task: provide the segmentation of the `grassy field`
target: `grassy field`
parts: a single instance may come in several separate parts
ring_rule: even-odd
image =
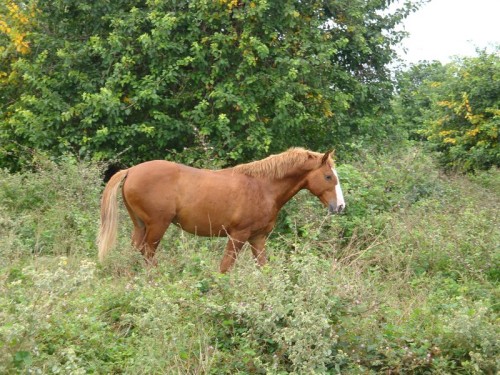
[[[225,240],[197,238],[170,227],[158,252],[159,266],[148,270],[129,244],[130,220],[122,211],[119,244],[105,264],[98,264],[94,242],[98,224],[99,199],[102,186],[99,167],[64,159],[58,165],[41,159],[37,171],[21,174],[0,173],[0,373],[108,374],[113,373],[140,374],[324,374],[496,374],[500,370],[498,309],[500,262],[500,174],[498,170],[468,176],[443,174],[419,148],[409,148],[388,154],[360,155],[358,161],[338,166],[348,207],[343,216],[328,216],[315,198],[302,192],[284,208],[277,227],[268,242],[269,265],[258,270],[247,249],[229,275],[221,275],[217,271]]]

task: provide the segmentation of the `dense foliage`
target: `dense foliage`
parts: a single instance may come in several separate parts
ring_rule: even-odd
[[[229,276],[216,273],[225,240],[196,238],[171,227],[159,248],[159,267],[147,270],[140,256],[129,248],[130,224],[123,209],[119,246],[105,265],[96,264],[95,238],[99,196],[100,168],[66,159],[57,164],[39,159],[37,172],[0,175],[0,373],[145,373],[234,374],[238,373],[405,374],[497,374],[499,367],[498,287],[500,259],[499,204],[500,184],[498,172],[480,173],[474,176],[442,176],[429,157],[416,148],[389,154],[362,154],[356,163],[338,166],[344,180],[348,209],[343,216],[326,216],[318,200],[304,192],[291,201],[268,245],[270,262],[263,270],[256,267],[246,249]]]
[[[444,66],[439,63],[423,63],[414,66],[409,70],[400,74],[398,107],[404,122],[412,134],[426,139],[433,150],[438,151],[442,162],[446,167],[466,171],[489,168],[493,166],[500,166],[500,148],[499,144],[500,126],[500,59],[499,48],[493,53],[479,51],[478,56],[458,59],[454,62]]]
[[[390,98],[393,90],[387,67],[394,57],[393,48],[402,36],[394,28],[419,3],[407,1],[397,9],[388,1],[373,0],[257,1],[182,1],[156,0],[84,1],[78,0],[22,1],[8,0],[0,24],[22,36],[22,40],[4,33],[0,38],[0,51],[6,58],[0,66],[0,163],[13,169],[19,168],[31,154],[27,150],[45,150],[51,155],[69,153],[101,160],[119,159],[125,163],[165,157],[188,148],[192,159],[216,156],[227,163],[254,158],[295,145],[316,149],[336,146],[339,150],[368,137],[384,138],[390,130]]]
[[[172,373],[225,374],[247,373],[348,374],[496,374],[499,370],[498,290],[500,262],[498,143],[500,83],[498,54],[480,52],[477,57],[457,59],[453,64],[420,63],[399,74],[396,99],[387,68],[400,35],[394,28],[421,1],[405,1],[398,10],[389,0],[207,0],[175,0],[28,1],[7,0],[0,3],[0,315],[0,373]],[[321,204],[304,191],[286,205],[268,242],[269,265],[259,270],[245,250],[230,275],[217,274],[225,240],[197,238],[171,226],[158,250],[159,267],[149,269],[129,244],[130,223],[122,206],[119,246],[105,264],[97,264],[95,244],[104,161],[129,164],[152,158],[173,158],[193,165],[213,168],[282,151],[293,144],[323,151],[334,146],[344,156],[350,151],[351,161],[337,165],[348,207],[342,216],[326,216]],[[436,151],[443,166],[476,173],[469,175],[442,174],[428,150]],[[424,149],[399,142],[407,136],[430,147]]]

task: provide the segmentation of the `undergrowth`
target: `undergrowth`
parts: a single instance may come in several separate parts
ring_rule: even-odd
[[[217,273],[225,240],[192,237],[176,228],[169,229],[158,252],[159,266],[147,269],[140,257],[129,245],[130,222],[122,211],[119,245],[103,265],[97,263],[94,241],[98,223],[99,194],[102,189],[99,167],[64,159],[61,163],[42,162],[37,171],[20,174],[0,173],[0,373],[89,373],[282,374],[291,373],[370,374],[496,374],[499,369],[498,357],[499,203],[498,170],[472,176],[442,175],[429,157],[414,148],[390,154],[363,155],[358,162],[337,166],[348,206],[344,216],[327,216],[319,202],[307,193],[301,193],[286,206],[268,243],[270,263],[262,269],[256,267],[247,249],[228,276]]]

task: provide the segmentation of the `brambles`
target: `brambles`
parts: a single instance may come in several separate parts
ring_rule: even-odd
[[[171,227],[159,252],[159,267],[146,269],[140,256],[131,250],[125,223],[117,250],[105,265],[97,265],[93,239],[98,220],[99,168],[66,159],[57,164],[43,162],[36,173],[2,174],[0,182],[0,228],[2,232],[0,278],[0,372],[136,373],[142,371],[150,373],[358,373],[363,372],[422,373],[429,372],[494,374],[497,370],[498,332],[495,290],[498,280],[498,186],[496,173],[484,173],[471,177],[441,175],[429,158],[415,148],[392,154],[365,156],[356,163],[340,165],[348,207],[344,217],[325,216],[322,207],[304,193],[287,207],[287,213],[269,241],[270,265],[257,269],[247,248],[229,276],[216,273],[224,241],[193,237]],[[46,235],[33,242],[32,232]]]

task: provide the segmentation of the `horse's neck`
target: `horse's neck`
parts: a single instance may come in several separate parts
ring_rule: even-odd
[[[252,177],[261,180],[266,191],[270,192],[273,199],[278,210],[292,198],[301,190],[305,188],[307,175],[311,171],[307,169],[303,171],[292,171],[288,174],[282,177],[262,177],[254,176]],[[220,173],[234,173],[234,168],[228,168],[217,171]]]
[[[273,180],[271,183],[272,186],[271,191],[277,207],[279,209],[298,193],[301,189],[305,188],[305,175],[298,178],[296,177],[284,177],[280,179]]]

